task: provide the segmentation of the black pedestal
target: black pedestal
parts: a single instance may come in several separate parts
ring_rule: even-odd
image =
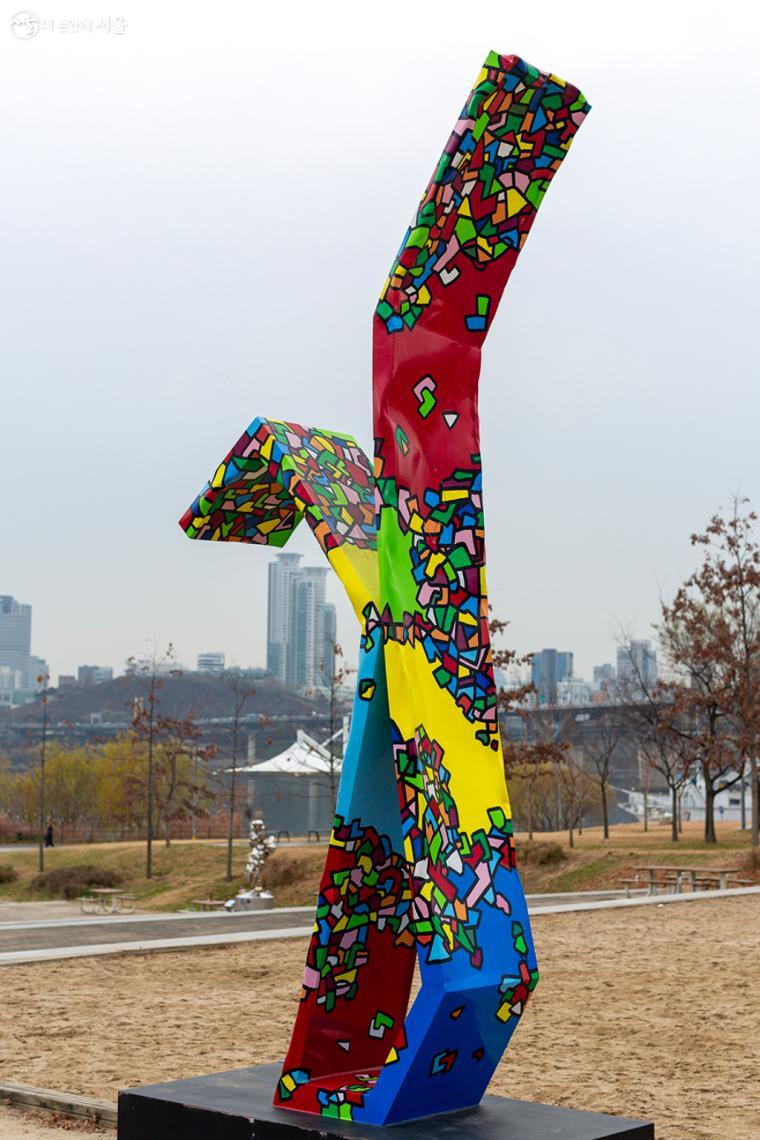
[[[118,1140],[330,1140],[350,1137],[361,1140],[485,1140],[654,1140],[654,1127],[650,1123],[487,1095],[478,1108],[390,1127],[378,1127],[338,1122],[322,1117],[273,1108],[271,1100],[280,1071],[280,1065],[263,1065],[145,1087],[119,1093]]]

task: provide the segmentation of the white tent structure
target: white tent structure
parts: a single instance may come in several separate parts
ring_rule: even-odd
[[[342,758],[335,754],[331,764],[330,753],[330,739],[334,741],[336,754],[342,751],[340,745],[344,729],[339,730],[322,745],[302,730],[298,729],[295,741],[287,749],[275,756],[237,770],[242,775],[260,775],[268,773],[277,773],[293,776],[301,776],[313,774],[329,774],[331,769],[337,773],[341,771]]]
[[[342,727],[324,742],[319,742],[299,728],[295,742],[277,756],[237,769],[249,817],[263,819],[269,831],[287,833],[288,837],[300,836],[325,838],[331,830],[335,809],[335,801],[342,764],[343,742],[348,737],[348,718],[344,718]]]

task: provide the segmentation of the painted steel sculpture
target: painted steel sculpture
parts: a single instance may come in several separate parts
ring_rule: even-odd
[[[386,282],[374,318],[374,468],[349,436],[262,419],[253,420],[180,522],[190,538],[283,545],[304,516],[350,597],[361,626],[361,646],[354,712],[296,1024],[274,1100],[278,1105],[343,1120],[390,1123],[478,1104],[539,978],[525,902],[517,871],[498,726],[486,597],[484,527],[477,399],[481,346],[539,205],[589,108],[578,89],[513,57],[489,55],[433,174]],[[408,1009],[415,960],[419,965],[421,989]]]

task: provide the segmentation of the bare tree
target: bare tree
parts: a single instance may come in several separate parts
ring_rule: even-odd
[[[504,738],[505,768],[510,782],[518,781],[525,787],[526,811],[529,839],[533,838],[536,810],[537,793],[546,776],[555,772],[557,767],[562,761],[569,746],[561,737],[561,729],[557,727],[553,719],[536,710],[527,710],[520,713],[524,721],[523,738],[520,742]]]
[[[587,771],[598,786],[601,802],[604,839],[609,839],[609,811],[608,798],[611,782],[611,766],[615,754],[626,733],[626,722],[622,707],[617,703],[604,708],[583,740],[582,749]]]
[[[574,833],[591,806],[596,793],[595,781],[584,768],[578,750],[572,749],[566,752],[556,765],[556,774],[561,795],[562,816],[568,833],[568,845],[574,848]]]
[[[692,775],[697,757],[692,733],[688,732],[689,722],[688,713],[676,706],[669,683],[660,681],[650,684],[642,674],[639,657],[633,650],[631,635],[627,634],[618,642],[628,661],[629,682],[618,685],[616,694],[621,711],[632,736],[636,739],[640,756],[644,759],[647,773],[655,771],[662,776],[671,794],[671,838],[676,843],[679,838],[680,800],[684,787]]]
[[[166,848],[171,844],[171,822],[184,819],[197,811],[198,796],[203,796],[208,801],[214,797],[205,778],[199,778],[199,764],[212,759],[216,752],[216,745],[201,745],[201,731],[191,711],[187,716],[174,718],[160,716],[156,725],[158,742],[155,752],[153,799],[155,804],[157,820],[163,825]]]
[[[133,716],[133,729],[139,740],[145,744],[147,752],[147,784],[146,805],[147,825],[146,848],[146,878],[151,879],[153,874],[152,855],[154,832],[154,769],[155,749],[160,729],[160,691],[163,685],[161,669],[174,659],[173,645],[169,644],[164,654],[159,656],[154,642],[151,657],[141,662],[130,656],[127,662],[127,670],[139,679],[144,696],[136,701]],[[173,670],[177,675],[180,670]]]
[[[237,668],[233,672],[230,686],[233,703],[232,748],[228,806],[227,852],[226,881],[231,881],[233,876],[232,871],[233,844],[234,832],[234,820],[236,805],[236,785],[240,722],[246,703],[255,693],[255,689],[244,685],[240,672]]]
[[[748,509],[749,500],[735,492],[726,516],[715,514],[703,534],[692,535],[692,544],[703,549],[703,565],[690,581],[692,588],[698,590],[708,608],[720,610],[722,620],[716,628],[716,651],[723,657],[726,671],[733,684],[731,715],[739,741],[742,788],[745,770],[749,771],[751,793],[752,847],[760,846],[760,771],[758,767],[758,744],[760,740],[760,548],[754,534],[758,514]]]

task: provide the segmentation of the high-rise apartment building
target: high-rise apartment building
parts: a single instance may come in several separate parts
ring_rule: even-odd
[[[21,689],[31,688],[31,630],[32,606],[19,603],[11,596],[0,595],[0,666],[6,666],[12,671],[21,674]]]
[[[321,567],[303,567],[294,579],[292,589],[292,603],[291,634],[289,644],[289,683],[300,689],[313,689],[328,686],[331,664],[325,661],[324,611],[325,607],[325,582],[328,570]]]
[[[291,684],[289,677],[289,647],[291,636],[292,598],[293,580],[299,573],[300,554],[283,553],[278,555],[268,568],[268,617],[267,640],[267,670],[284,684]]]
[[[325,602],[325,588],[328,569],[320,567],[301,567],[299,554],[279,554],[269,568],[267,669],[284,684],[300,689],[328,689],[334,670],[335,608]]]
[[[628,645],[618,648],[617,655],[617,668],[618,680],[622,688],[627,688],[634,691],[650,692],[654,687],[658,679],[657,652],[652,648],[649,640],[632,640]]]
[[[214,651],[208,651],[197,654],[197,671],[207,673],[220,674],[224,672],[226,660],[224,652]]]
[[[572,678],[573,674],[573,653],[568,651],[559,651],[553,648],[546,648],[533,655],[531,666],[531,679],[536,691],[536,700],[538,705],[555,705],[557,701],[557,686],[559,682]]]

